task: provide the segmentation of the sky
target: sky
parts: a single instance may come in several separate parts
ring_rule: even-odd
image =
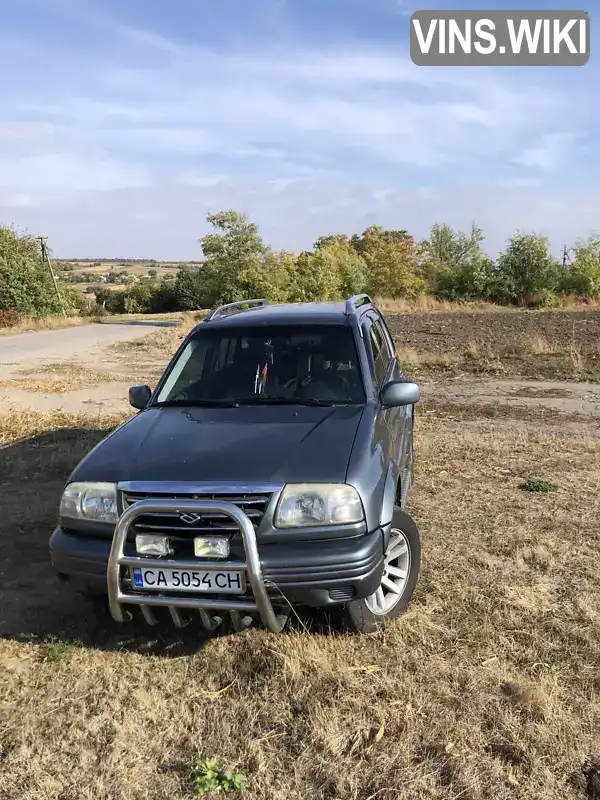
[[[591,58],[584,67],[416,67],[409,58],[409,15],[419,9],[519,9],[582,8],[571,2],[448,2],[444,0],[10,0],[2,4],[0,58],[0,223],[48,237],[54,257],[201,258],[198,239],[207,232],[206,214],[232,208],[248,214],[271,246],[301,251],[325,233],[359,232],[371,224],[407,229],[418,238],[426,237],[433,222],[446,222],[465,231],[474,221],[484,229],[487,251],[497,253],[516,230],[547,233],[555,251],[600,230],[599,73],[595,19],[591,11]]]

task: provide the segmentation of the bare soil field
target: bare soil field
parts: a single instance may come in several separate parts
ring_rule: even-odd
[[[81,413],[70,410],[70,395],[94,397],[142,378],[151,382],[179,341],[182,328],[165,328],[131,341],[107,344],[99,352],[105,373],[124,380],[98,381],[100,362],[80,357],[77,378],[72,360],[46,362],[46,372],[15,374],[15,380],[62,380],[61,393],[22,388],[28,399],[10,404],[4,395],[0,426],[0,800],[190,800],[198,795],[192,780],[199,761],[211,757],[246,776],[248,790],[224,796],[274,800],[600,800],[600,543],[598,486],[600,479],[599,386],[576,377],[559,381],[567,363],[568,317],[551,333],[547,320],[563,312],[538,315],[542,327],[531,329],[528,312],[516,323],[438,314],[392,319],[399,346],[413,349],[425,397],[416,415],[416,475],[409,505],[422,533],[424,563],[415,596],[406,616],[371,636],[356,637],[343,630],[339,618],[302,613],[280,637],[257,629],[235,634],[225,627],[210,635],[194,624],[180,632],[166,622],[156,631],[137,618],[125,627],[57,581],[50,567],[47,547],[64,481],[79,458],[132,411],[115,400]],[[496,337],[485,340],[498,353],[498,337],[513,331],[525,375],[466,370],[465,354],[495,326]],[[537,364],[524,335],[557,343],[559,370],[539,381],[527,373]],[[457,359],[447,367],[425,361],[429,353]],[[577,341],[579,352],[594,352],[592,334]],[[40,396],[53,400],[46,413],[34,404]],[[594,313],[585,325],[599,325]]]
[[[572,311],[530,311],[496,310],[492,312],[423,312],[388,316],[390,327],[408,369],[420,375],[428,372],[458,374],[462,373],[491,374],[529,378],[596,380],[600,377],[600,309]]]
[[[412,347],[421,351],[441,350],[446,353],[463,352],[472,342],[497,348],[501,345],[514,344],[528,336],[532,341],[537,337],[560,349],[574,345],[592,351],[600,342],[600,309],[573,311],[552,310],[546,311],[534,310],[530,311],[498,310],[493,313],[476,311],[460,313],[454,312],[448,313],[426,312],[387,316],[388,321],[400,347]]]

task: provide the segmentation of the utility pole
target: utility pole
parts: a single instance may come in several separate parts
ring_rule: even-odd
[[[571,265],[572,265],[572,261],[571,257],[570,252],[573,248],[569,248],[565,245],[563,249],[563,259],[562,261],[563,265],[563,269],[567,267],[567,262]]]
[[[46,245],[47,237],[43,237],[37,237],[40,242],[42,258],[42,261],[46,263],[53,281],[56,293],[63,316],[67,316],[61,295],[59,289],[57,280],[49,258]]]

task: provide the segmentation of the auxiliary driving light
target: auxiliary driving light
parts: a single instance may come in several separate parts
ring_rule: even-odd
[[[196,537],[194,540],[194,553],[196,557],[203,558],[228,558],[230,551],[230,543],[228,538],[222,537]]]
[[[143,555],[166,556],[173,552],[170,546],[168,537],[160,535],[136,534],[136,549],[138,554]]]

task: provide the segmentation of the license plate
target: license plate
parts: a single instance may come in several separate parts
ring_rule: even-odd
[[[187,570],[133,567],[131,573],[132,581],[135,588],[148,591],[161,591],[168,590],[180,592],[243,594],[245,590],[245,575],[242,571],[214,570]]]

